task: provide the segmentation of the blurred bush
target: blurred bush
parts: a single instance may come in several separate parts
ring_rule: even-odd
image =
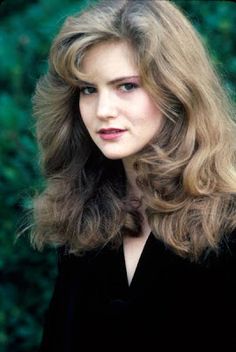
[[[51,296],[56,272],[56,256],[53,250],[47,249],[42,253],[37,252],[32,249],[27,238],[23,237],[15,243],[15,237],[18,230],[24,223],[30,203],[30,198],[42,185],[38,163],[38,152],[34,135],[34,123],[31,111],[31,99],[37,79],[47,69],[47,59],[49,47],[51,42],[67,15],[77,12],[89,2],[84,0],[4,0],[0,6],[0,185],[0,334],[0,352],[25,352],[36,351],[38,345],[41,338],[43,317]],[[228,1],[187,1],[175,0],[201,34],[205,43],[209,47],[210,54],[222,77],[223,83],[228,90],[230,95],[235,99],[236,73],[236,48],[235,44],[236,32],[236,3]]]
[[[46,70],[48,50],[52,39],[68,14],[79,11],[88,2],[81,0],[51,0],[31,1],[17,0],[8,0],[2,2],[0,6],[0,133],[0,234],[0,352],[22,352],[35,351],[41,337],[43,316],[51,295],[56,269],[56,257],[54,251],[46,250],[42,253],[38,253],[31,248],[27,239],[23,237],[14,244],[16,233],[25,222],[25,217],[30,204],[30,198],[41,185],[42,181],[40,175],[38,164],[38,152],[34,136],[34,123],[31,112],[31,99],[37,79]]]

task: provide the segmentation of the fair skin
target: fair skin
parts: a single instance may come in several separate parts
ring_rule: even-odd
[[[86,81],[80,81],[80,100],[79,104],[81,116],[86,127],[93,141],[105,156],[110,159],[122,159],[129,187],[129,192],[139,198],[142,196],[135,182],[135,173],[131,166],[137,152],[144,148],[156,135],[159,131],[162,125],[163,119],[162,115],[158,107],[142,84],[140,79],[138,70],[135,64],[132,48],[126,42],[110,42],[96,45],[88,50],[82,62],[81,70],[86,76]],[[130,285],[140,256],[145,243],[151,231],[146,219],[145,219],[141,235],[137,238],[125,236],[124,241],[124,253],[125,257],[128,281]],[[101,129],[113,128],[122,130],[121,134],[112,137],[110,132],[106,131],[105,135],[97,132]],[[110,133],[111,139],[107,137]],[[141,210],[144,216],[144,209]]]

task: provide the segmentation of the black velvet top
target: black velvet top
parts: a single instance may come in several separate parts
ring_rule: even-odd
[[[178,256],[169,249],[151,233],[144,247],[130,286],[128,284],[123,249],[115,250],[108,247],[88,253],[81,257],[59,253],[59,270],[54,292],[49,308],[46,314],[42,341],[39,351],[46,352],[115,351],[195,351],[236,351],[236,232],[231,234],[228,241],[222,241],[221,249],[218,255],[211,253],[199,263],[193,263]]]

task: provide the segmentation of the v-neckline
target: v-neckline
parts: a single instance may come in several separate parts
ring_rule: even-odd
[[[124,243],[122,243],[121,249],[122,259],[123,269],[125,274],[126,284],[126,285],[129,291],[132,287],[133,287],[137,279],[139,272],[144,260],[146,252],[152,237],[153,236],[152,231],[151,231],[146,240],[140,255],[135,269],[131,280],[130,283],[129,283],[127,270],[125,258],[124,249]]]

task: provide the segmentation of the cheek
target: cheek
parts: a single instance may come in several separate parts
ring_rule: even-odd
[[[147,99],[146,102],[146,110],[149,116],[159,116],[160,114],[160,109],[156,106],[158,105],[155,105],[153,101],[149,99]]]
[[[153,125],[158,127],[162,122],[163,119],[162,114],[160,110],[156,104],[151,100],[150,99],[146,101],[146,116],[148,121]]]
[[[83,121],[86,126],[89,124],[90,116],[91,114],[89,110],[90,110],[87,104],[81,103],[79,103],[79,109],[81,117]]]
[[[135,104],[135,110],[133,115],[135,124],[141,124],[146,123],[147,125],[147,122],[153,126],[153,127],[157,126],[161,123],[162,119],[162,114],[159,108],[153,102],[148,96],[144,96],[139,99],[138,104]]]
[[[79,110],[82,117],[84,115],[85,107],[84,109],[84,105],[80,100],[79,103]]]

